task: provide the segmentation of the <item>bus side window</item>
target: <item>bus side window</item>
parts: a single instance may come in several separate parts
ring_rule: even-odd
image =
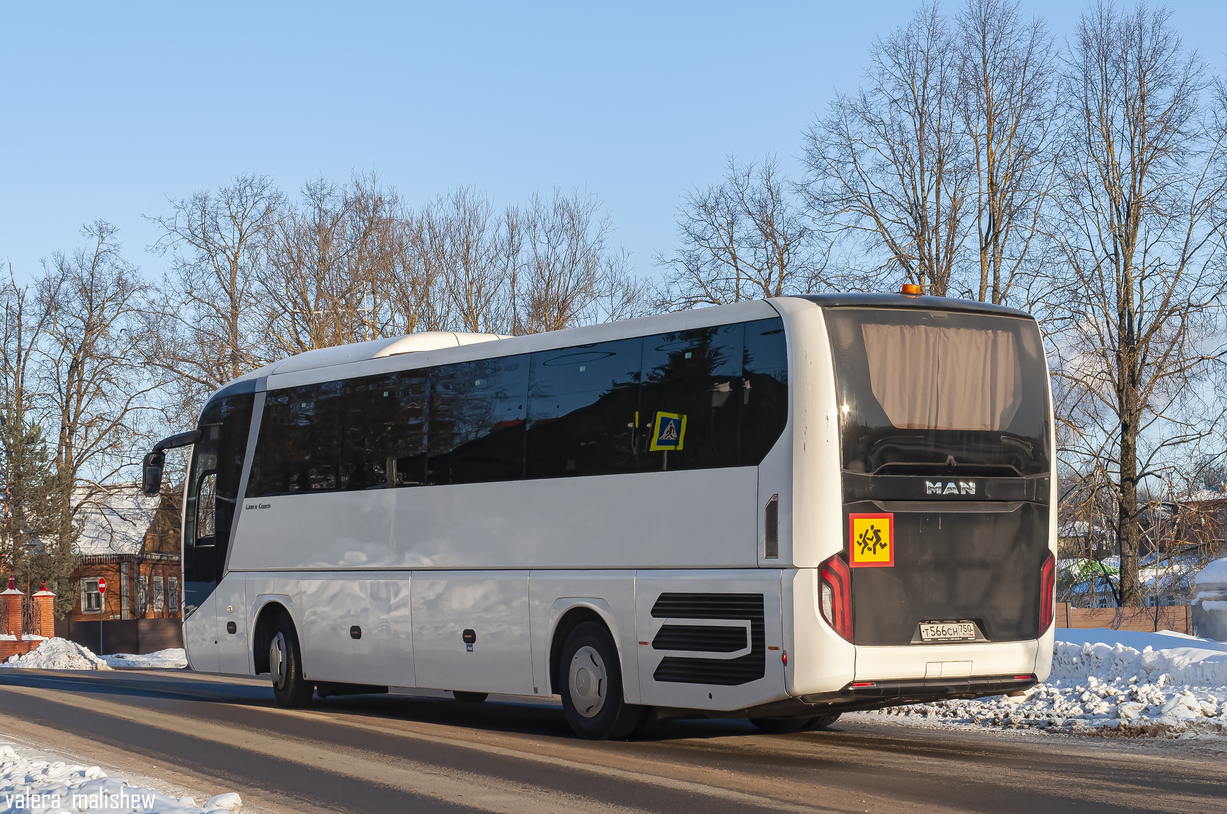
[[[315,492],[336,490],[338,483],[338,469],[340,454],[340,421],[343,403],[340,381],[301,386],[268,393],[257,449],[259,464],[258,479],[254,473],[248,495],[272,495],[311,491]]]
[[[527,472],[529,478],[614,474],[637,471],[634,444],[634,418],[638,409],[638,386],[643,340],[637,338],[533,353],[528,415]]]
[[[676,470],[737,466],[741,401],[732,395],[742,389],[743,323],[647,337],[644,341],[638,445],[641,471]]]
[[[342,441],[340,471],[340,489],[349,490],[418,485],[424,482],[426,372],[421,371],[406,371],[346,381],[345,409],[342,424]]]
[[[741,428],[741,465],[758,465],[782,433],[787,420],[787,351],[782,322],[779,318],[746,323],[745,331],[744,372],[741,399],[744,403]]]
[[[440,366],[431,370],[427,482],[431,484],[453,484],[503,481],[521,479],[524,474],[525,414],[527,398],[529,356],[521,355]]]

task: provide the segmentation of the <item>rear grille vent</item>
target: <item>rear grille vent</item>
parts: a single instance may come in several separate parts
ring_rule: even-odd
[[[679,624],[668,624],[662,627],[653,642],[653,648],[659,650],[686,650],[716,654],[735,652],[746,647],[744,622],[750,622],[750,652],[736,658],[689,657],[665,656],[652,674],[656,681],[730,686],[744,684],[764,677],[766,657],[763,595],[734,593],[662,593],[651,610],[651,617],[678,620]],[[684,620],[725,620],[733,624],[725,626],[685,625]]]
[[[651,643],[655,650],[677,650],[725,653],[739,651],[748,645],[745,627],[735,627],[685,625],[664,625]]]

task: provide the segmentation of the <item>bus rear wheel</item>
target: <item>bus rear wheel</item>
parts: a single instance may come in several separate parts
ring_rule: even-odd
[[[818,716],[812,719],[810,727],[811,730],[821,730],[829,728],[832,725],[840,718],[841,713],[837,712]]]
[[[305,679],[302,670],[301,653],[295,629],[288,615],[284,612],[278,615],[273,627],[269,651],[269,667],[272,674],[274,694],[278,703],[284,707],[292,708],[305,706],[311,699],[315,685]]]
[[[572,631],[563,646],[558,667],[562,704],[567,721],[578,736],[593,740],[620,740],[629,737],[643,720],[645,707],[628,704],[624,701],[620,663],[615,643],[606,628],[598,622],[584,622]]]

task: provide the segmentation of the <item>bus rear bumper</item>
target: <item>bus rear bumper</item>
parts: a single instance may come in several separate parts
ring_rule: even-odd
[[[886,707],[954,699],[971,699],[989,696],[1021,693],[1038,682],[1034,675],[1009,675],[972,677],[958,679],[896,680],[873,682],[851,682],[837,691],[805,695],[738,710],[718,711],[660,708],[653,709],[654,717],[661,719],[703,717],[720,718],[791,717],[880,709]]]
[[[837,692],[808,695],[798,699],[803,703],[822,710],[837,711],[870,710],[884,707],[955,699],[968,699],[1021,692],[1037,684],[1036,676],[1028,674],[983,676],[954,679],[891,680],[874,682],[852,682]]]
[[[853,683],[866,682],[930,682],[960,685],[972,679],[978,681],[991,677],[1035,674],[1036,658],[1045,639],[1014,642],[878,647],[856,646],[856,663]]]

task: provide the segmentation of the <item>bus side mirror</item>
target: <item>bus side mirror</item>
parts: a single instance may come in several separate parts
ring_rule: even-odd
[[[144,459],[142,470],[142,492],[148,496],[157,496],[161,490],[165,453],[160,451],[155,451],[147,454]]]

